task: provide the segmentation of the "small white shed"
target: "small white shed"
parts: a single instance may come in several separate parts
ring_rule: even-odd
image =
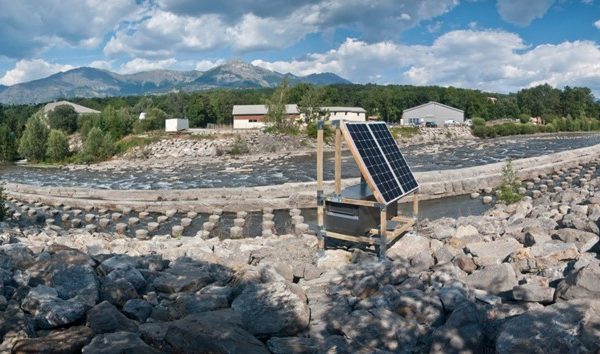
[[[175,132],[189,129],[189,120],[187,119],[167,119],[165,122],[165,128],[166,132]]]

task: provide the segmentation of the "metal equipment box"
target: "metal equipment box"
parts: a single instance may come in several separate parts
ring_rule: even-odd
[[[325,228],[329,231],[342,234],[357,236],[365,236],[373,229],[378,229],[380,224],[380,209],[376,207],[364,206],[347,204],[339,202],[325,201],[325,211],[324,220]],[[376,201],[372,193],[365,183],[345,188],[341,194],[341,198],[349,198],[359,200]],[[396,201],[387,205],[387,211],[388,215],[397,215],[398,206]]]

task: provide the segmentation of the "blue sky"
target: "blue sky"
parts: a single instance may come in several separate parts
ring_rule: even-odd
[[[123,73],[156,69],[205,70],[235,57],[272,70],[303,75],[329,70],[357,83],[386,83],[455,86],[502,92],[508,92],[546,82],[554,86],[589,86],[600,97],[600,0],[337,0],[240,0],[236,1],[182,0],[0,0],[0,84],[9,85],[40,78],[79,66],[91,66]]]

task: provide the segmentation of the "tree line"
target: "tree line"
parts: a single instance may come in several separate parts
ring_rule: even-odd
[[[452,87],[391,85],[333,85],[320,87],[303,84],[285,87],[285,96],[278,95],[277,89],[221,89],[198,92],[180,92],[163,95],[98,98],[78,98],[69,100],[103,113],[79,116],[64,106],[46,117],[38,113],[44,105],[0,106],[0,160],[9,161],[19,157],[26,157],[31,150],[36,150],[33,161],[57,160],[63,147],[48,152],[48,141],[61,145],[64,140],[60,132],[66,136],[79,131],[85,143],[93,131],[93,141],[100,145],[99,152],[90,148],[88,156],[78,156],[82,161],[95,160],[94,154],[106,155],[111,153],[109,146],[128,134],[164,129],[164,120],[170,117],[189,119],[191,127],[205,127],[208,123],[231,124],[233,104],[266,104],[275,108],[274,99],[279,99],[279,103],[299,104],[310,117],[319,116],[318,106],[357,106],[365,108],[368,115],[390,122],[399,122],[404,109],[416,106],[430,101],[435,101],[464,110],[466,118],[480,118],[486,121],[505,118],[541,117],[545,123],[554,122],[558,131],[562,124],[569,128],[588,125],[570,122],[586,119],[594,126],[600,118],[600,105],[588,87],[576,87],[554,88],[547,84],[521,90],[516,93],[500,94]],[[28,127],[39,127],[43,126],[49,130],[45,133],[24,135]],[[45,142],[33,144],[26,141],[44,138]],[[146,112],[146,120],[137,119],[142,112]],[[33,123],[29,120],[39,120],[42,124]]]

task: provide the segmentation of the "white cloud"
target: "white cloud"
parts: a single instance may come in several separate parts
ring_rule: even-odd
[[[171,58],[162,60],[158,60],[154,61],[141,58],[136,58],[123,64],[118,68],[118,73],[123,74],[128,74],[161,69],[168,69],[173,67],[177,63],[177,59]]]
[[[92,61],[89,65],[89,67],[105,70],[111,71],[112,69],[112,61],[98,60],[94,61]]]
[[[505,21],[521,26],[528,26],[535,18],[541,18],[553,4],[555,0],[529,0],[525,1],[519,0],[497,0],[497,9],[500,15]]]
[[[5,85],[12,85],[24,82],[43,78],[59,72],[75,69],[70,65],[64,65],[52,63],[49,63],[41,59],[34,59],[32,60],[21,60],[16,63],[14,68],[7,71],[1,79],[0,77],[0,84]]]
[[[593,89],[596,95],[600,94],[600,46],[596,43],[589,41],[564,42],[556,45],[545,44],[534,47],[527,46],[519,35],[503,31],[485,31],[461,30],[446,33],[435,40],[432,45],[403,45],[392,42],[369,43],[354,39],[348,39],[336,49],[321,53],[313,53],[299,60],[269,62],[256,59],[253,64],[281,72],[291,72],[298,75],[330,71],[358,83],[374,82],[379,83],[399,83],[403,84],[457,86],[499,92],[513,92],[522,88],[546,82],[557,87],[566,85],[577,86],[587,86]]]
[[[195,63],[195,70],[202,71],[206,71],[211,69],[224,63],[225,63],[225,59],[219,59],[215,60],[201,60]]]
[[[238,52],[245,52],[290,47],[312,33],[329,33],[339,28],[353,29],[362,33],[363,40],[378,41],[384,38],[391,40],[399,38],[402,31],[417,25],[422,21],[432,19],[449,11],[458,4],[458,0],[381,0],[377,1],[353,0],[307,0],[290,2],[282,0],[269,1],[265,0],[252,1],[244,0],[235,3],[223,2],[201,2],[189,0],[158,1],[156,6],[145,19],[120,28],[113,36],[104,48],[104,54],[111,56],[127,54],[149,58],[165,58],[174,56],[178,52],[206,52],[218,49],[228,48]]]
[[[15,58],[22,58],[39,52],[47,48],[55,46],[73,46],[89,48],[97,47],[101,42],[104,35],[119,23],[138,13],[141,9],[134,0],[47,0],[42,3],[36,0],[0,0],[0,34],[0,55]]]
[[[595,22],[594,21],[594,26],[599,29],[600,29],[600,19],[598,20]]]

